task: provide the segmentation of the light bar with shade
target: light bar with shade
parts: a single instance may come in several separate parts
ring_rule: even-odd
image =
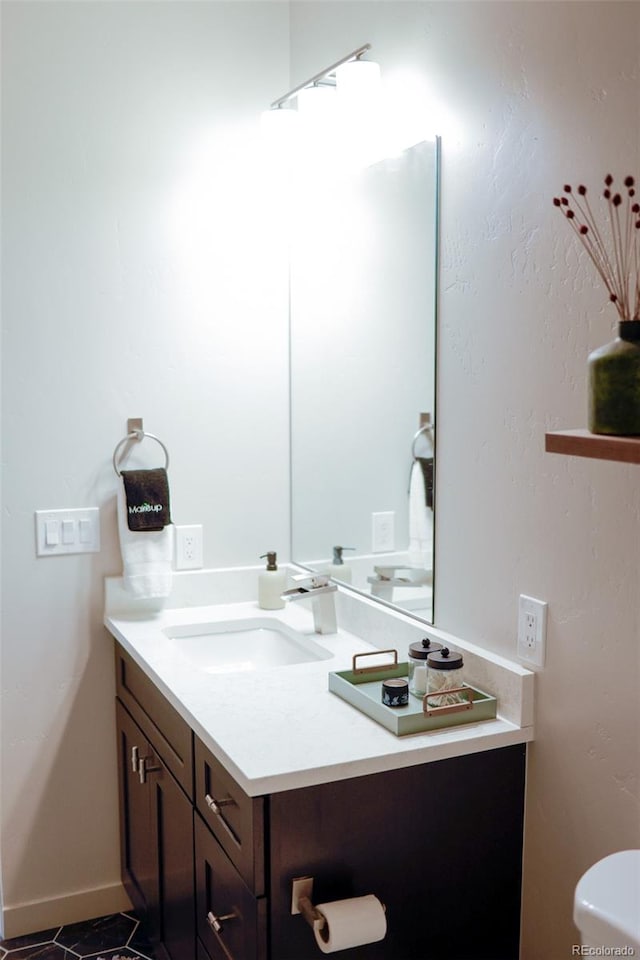
[[[336,80],[336,89],[340,102],[352,108],[360,108],[361,106],[375,103],[379,97],[381,77],[379,64],[373,61],[359,59],[355,59],[342,64],[335,70]]]

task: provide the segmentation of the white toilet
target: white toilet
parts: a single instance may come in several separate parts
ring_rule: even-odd
[[[626,850],[605,857],[586,871],[577,885],[574,900],[574,921],[580,932],[582,945],[592,947],[629,948],[623,955],[640,957],[640,850]]]

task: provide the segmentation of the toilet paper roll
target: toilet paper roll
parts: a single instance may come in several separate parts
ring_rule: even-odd
[[[360,897],[335,901],[317,905],[316,910],[324,916],[326,921],[322,929],[314,929],[316,941],[321,951],[326,954],[381,940],[385,937],[387,928],[385,910],[379,899],[374,894]]]

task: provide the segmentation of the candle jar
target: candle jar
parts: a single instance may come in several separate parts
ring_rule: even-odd
[[[429,707],[439,707],[468,702],[466,697],[459,692],[449,692],[463,686],[463,658],[461,654],[444,647],[439,650],[429,654],[427,658],[427,694],[438,694],[434,696],[430,696],[427,702]]]
[[[422,698],[427,691],[427,659],[429,654],[443,649],[441,644],[425,637],[421,640],[410,644],[408,656],[408,669],[409,691],[412,695]]]
[[[393,678],[382,682],[382,703],[387,706],[392,707],[397,707],[406,706],[409,700],[408,683],[406,678]]]

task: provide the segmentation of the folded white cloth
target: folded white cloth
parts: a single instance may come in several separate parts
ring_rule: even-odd
[[[424,476],[420,462],[415,458],[411,469],[409,495],[409,562],[412,566],[416,566],[428,570],[432,570],[433,542],[433,510],[426,506],[426,500]]]
[[[128,514],[124,484],[121,477],[118,487],[117,502],[118,526],[123,566],[123,583],[126,591],[138,598],[161,598],[169,595],[172,583],[173,534],[173,525],[169,524],[159,531],[131,531],[128,526]]]

